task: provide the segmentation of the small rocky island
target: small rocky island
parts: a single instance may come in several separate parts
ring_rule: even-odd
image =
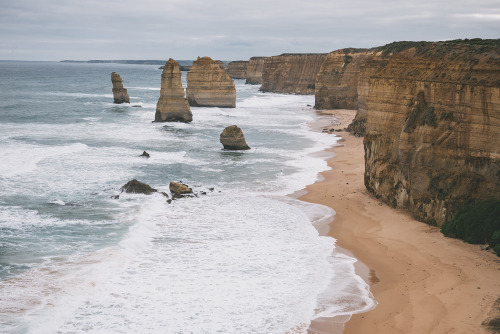
[[[130,103],[129,96],[127,91],[128,90],[123,87],[123,81],[121,77],[118,73],[112,71],[111,75],[111,79],[113,86],[112,90],[113,94],[114,102],[115,104]]]
[[[225,128],[220,136],[220,142],[224,145],[224,149],[233,150],[246,150],[250,149],[245,140],[242,130],[237,125],[233,125]]]
[[[181,72],[179,68],[179,64],[173,59],[169,59],[166,63],[163,70],[161,78],[161,84],[160,97],[157,103],[155,118],[155,122],[182,122],[187,123],[192,121],[193,116],[189,106],[188,101],[185,97],[185,92],[181,80]]]
[[[198,107],[217,107],[232,108],[236,107],[236,91],[234,82],[225,71],[221,68],[217,62],[208,57],[202,57],[194,61],[192,68],[187,74],[187,85],[186,94],[190,105]]]

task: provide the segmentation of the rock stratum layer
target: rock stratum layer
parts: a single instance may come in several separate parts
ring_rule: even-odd
[[[162,72],[160,96],[157,105],[155,117],[155,122],[191,122],[193,117],[181,82],[181,72],[179,68],[179,64],[173,59],[169,59],[166,63]]]
[[[374,56],[362,65],[358,85],[359,99],[366,111],[366,131],[364,139],[365,155],[365,184],[368,190],[393,207],[409,209],[419,221],[440,225],[454,216],[458,209],[468,203],[488,198],[500,198],[500,40],[466,40],[430,43],[420,42],[412,43],[406,42],[394,43],[376,50]]]
[[[209,57],[203,57],[197,59],[193,64],[192,68],[187,74],[187,86],[186,93],[190,105],[200,107],[225,107],[234,108],[236,105],[236,91],[234,82],[224,70],[222,70],[218,63]]]
[[[246,79],[247,73],[247,69],[248,61],[233,61],[228,64],[226,71],[230,77],[230,78],[235,79]]]
[[[265,59],[267,57],[251,57],[248,62],[247,66],[246,79],[246,84],[261,85],[262,83],[262,78]]]
[[[111,79],[113,87],[112,89],[114,101],[115,104],[128,103],[130,103],[129,96],[127,91],[128,90],[123,87],[123,81],[121,77],[118,73],[112,71],[111,75]]]
[[[328,54],[282,54],[282,55],[265,58],[263,69],[261,91],[268,92],[290,93],[297,94],[314,94],[316,77],[323,62]]]

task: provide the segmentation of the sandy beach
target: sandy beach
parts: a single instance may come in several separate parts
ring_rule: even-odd
[[[369,278],[371,290],[379,306],[368,312],[354,315],[346,324],[344,333],[406,333],[493,333],[483,325],[500,316],[500,258],[480,245],[471,245],[455,239],[445,238],[437,228],[417,221],[404,211],[394,209],[380,202],[366,190],[363,179],[364,169],[364,159],[363,140],[342,131],[331,134],[342,137],[338,146],[330,150],[337,155],[329,160],[330,170],[322,173],[324,179],[306,188],[307,193],[299,199],[329,206],[336,211],[335,219],[330,225],[329,235],[337,239],[337,245],[350,251],[359,260],[370,268]],[[344,129],[355,115],[355,110],[336,110],[327,112],[337,118],[329,128]],[[312,323],[310,333],[334,333],[339,332],[325,323]]]

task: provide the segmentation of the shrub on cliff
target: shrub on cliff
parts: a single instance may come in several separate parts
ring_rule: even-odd
[[[500,200],[490,199],[468,205],[459,211],[456,215],[453,220],[446,222],[442,227],[441,232],[448,237],[458,238],[473,244],[482,244],[487,243],[493,248],[498,256],[500,256]]]

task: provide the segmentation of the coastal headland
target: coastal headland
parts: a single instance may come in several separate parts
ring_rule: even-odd
[[[366,313],[356,314],[346,323],[344,333],[490,333],[487,326],[491,320],[499,317],[497,294],[500,289],[500,260],[494,253],[483,250],[481,245],[471,245],[459,240],[444,237],[437,228],[415,220],[405,211],[395,209],[383,203],[368,192],[363,183],[364,165],[363,139],[344,132],[335,132],[342,137],[338,146],[331,149],[336,155],[328,161],[331,169],[322,174],[322,180],[306,188],[307,193],[299,199],[332,207],[337,212],[328,234],[337,240],[337,245],[350,251],[360,261],[369,266],[370,272],[368,279],[375,299],[378,303],[376,308]],[[329,128],[342,131],[354,116],[356,110],[332,110],[322,112],[334,115],[337,120]],[[309,333],[338,333],[338,322],[321,319],[312,323]]]

